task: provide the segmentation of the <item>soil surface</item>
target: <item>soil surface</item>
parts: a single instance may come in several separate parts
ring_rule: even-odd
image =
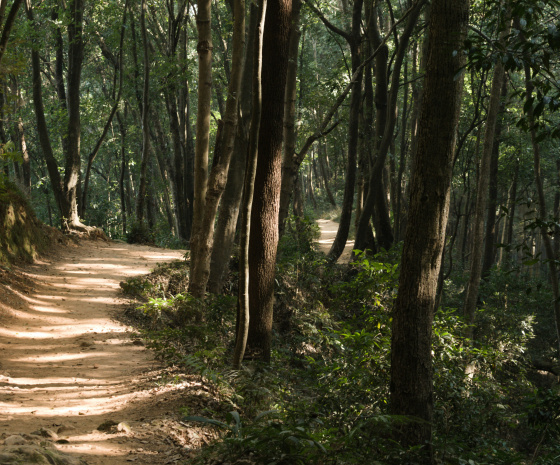
[[[59,451],[81,458],[90,465],[114,465],[134,462],[144,464],[169,464],[184,460],[192,448],[206,441],[204,434],[177,421],[179,407],[189,402],[188,395],[205,394],[199,381],[184,376],[175,378],[171,384],[165,378],[165,373],[141,341],[135,337],[130,328],[113,318],[118,312],[122,313],[125,301],[120,292],[119,282],[129,277],[148,273],[158,263],[182,258],[183,252],[117,242],[81,241],[79,245],[60,247],[48,257],[22,269],[0,270],[0,444],[19,440],[14,434],[31,440],[40,436],[48,439]]]
[[[319,242],[318,240],[319,249],[327,255],[336,236],[338,230],[339,224],[333,221],[325,219],[319,219],[317,222],[319,226],[321,235]],[[338,263],[348,263],[351,257],[352,249],[354,242],[353,240],[348,240],[341,256],[338,260]]]

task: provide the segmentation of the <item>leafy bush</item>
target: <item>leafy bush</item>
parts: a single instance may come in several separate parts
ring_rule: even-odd
[[[215,426],[225,432],[221,443],[213,453],[234,463],[244,458],[250,458],[252,463],[263,463],[281,465],[304,465],[318,463],[323,463],[327,450],[316,438],[314,432],[314,424],[319,422],[298,421],[294,423],[284,423],[277,411],[271,410],[257,415],[253,421],[243,423],[238,412],[234,411],[227,413],[225,421],[195,416],[186,416],[185,421],[200,422]],[[206,457],[200,456],[198,462],[199,463]]]
[[[143,244],[154,244],[154,235],[145,221],[140,222],[136,221],[132,223],[130,230],[127,232],[126,239],[127,243],[132,244],[136,243]]]

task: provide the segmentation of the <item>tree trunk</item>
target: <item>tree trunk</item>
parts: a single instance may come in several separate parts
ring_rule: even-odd
[[[535,181],[538,198],[538,218],[542,223],[540,230],[542,239],[546,253],[550,280],[553,293],[553,312],[554,312],[558,349],[558,355],[560,355],[560,292],[558,278],[557,264],[551,239],[548,233],[548,228],[546,224],[548,220],[546,205],[546,200],[542,181],[541,168],[540,147],[537,139],[537,135],[533,105],[531,100],[534,89],[534,85],[531,79],[530,58],[525,53],[525,66],[524,64],[526,94],[527,104],[525,105],[530,132],[531,140],[533,151]],[[524,39],[523,34],[520,35]]]
[[[362,73],[360,70],[354,81],[354,73],[357,71],[360,64],[361,21],[363,0],[355,0],[353,5],[352,22],[351,32],[346,37],[350,46],[352,63],[353,83],[351,94],[349,113],[348,132],[348,148],[346,170],[346,181],[343,195],[341,216],[338,230],[328,255],[329,259],[334,262],[340,257],[346,245],[351,222],[355,185],[359,128],[359,118],[361,97]]]
[[[408,422],[398,428],[397,438],[404,447],[418,446],[423,457],[420,463],[432,463],[431,438],[433,402],[431,339],[434,304],[448,215],[450,188],[457,127],[461,103],[462,79],[455,77],[463,64],[462,56],[453,52],[461,49],[466,33],[469,8],[469,0],[432,0],[431,15],[428,27],[429,40],[423,100],[419,121],[418,144],[414,174],[411,182],[410,207],[401,265],[398,293],[393,312],[391,359],[390,410],[392,414],[407,416],[421,420]]]
[[[284,118],[284,104],[292,7],[291,0],[267,0],[266,21],[263,38],[262,67],[262,110],[258,146],[258,158],[250,228],[249,293],[250,320],[247,343],[248,349],[256,357],[266,362],[270,361],[274,285],[278,232],[278,220],[281,180],[283,122]]]
[[[390,88],[389,90],[386,83],[386,75],[388,52],[385,61],[379,59],[376,67],[383,71],[383,75],[376,69],[376,79],[381,81],[376,88],[376,106],[377,110],[376,133],[376,152],[375,161],[370,172],[368,192],[356,233],[355,249],[364,250],[368,245],[368,237],[369,219],[376,209],[377,225],[376,234],[380,248],[389,249],[393,242],[393,235],[384,191],[382,178],[386,159],[393,140],[393,136],[397,118],[396,110],[400,85],[400,72],[411,35],[425,1],[419,0],[411,9],[411,13],[408,17],[404,30],[400,37],[395,57]],[[375,21],[372,21],[372,36],[376,45],[382,41]]]
[[[295,155],[297,138],[296,123],[297,76],[297,64],[300,36],[301,38],[300,23],[300,16],[302,0],[293,0],[292,25],[290,36],[286,91],[285,97],[284,122],[283,124],[284,130],[283,136],[284,140],[284,153],[282,169],[282,178],[281,195],[279,215],[279,236],[283,236],[289,205],[289,199],[291,198],[294,185],[293,180],[294,172],[296,175],[300,165],[296,163]]]
[[[207,189],[204,201],[205,208],[201,219],[201,223],[197,228],[197,234],[195,242],[192,247],[197,249],[196,253],[191,259],[191,269],[189,291],[193,296],[200,298],[205,294],[210,272],[210,264],[214,235],[214,226],[219,203],[226,185],[230,162],[233,152],[238,119],[238,106],[243,74],[243,60],[245,41],[245,0],[235,0],[233,48],[232,57],[232,67],[223,126],[223,136],[219,142],[220,149],[214,153],[212,169],[207,182]]]
[[[39,52],[32,47],[32,62],[33,96],[40,142],[60,214],[63,229],[83,229],[78,214],[78,195],[80,168],[80,133],[81,129],[80,118],[80,86],[84,44],[82,34],[83,10],[83,0],[74,0],[68,3],[70,22],[68,26],[68,93],[67,97],[68,123],[68,129],[64,153],[65,163],[64,182],[61,178],[56,160],[53,153],[44,112],[42,93],[40,61]],[[30,22],[34,23],[33,11],[29,0],[26,4],[27,15]]]
[[[119,191],[121,203],[122,225],[122,233],[125,237],[127,233],[127,213],[126,202],[125,179],[127,166],[126,149],[126,132],[127,132],[125,123],[119,112],[117,112],[117,119],[121,136],[120,158],[121,164],[120,163],[119,184]],[[126,109],[125,114],[126,116]]]
[[[252,53],[252,95],[251,128],[243,192],[241,226],[240,231],[240,257],[238,303],[238,310],[236,326],[236,338],[233,361],[234,369],[240,369],[245,352],[248,338],[250,319],[250,235],[255,184],[258,156],[258,145],[262,111],[262,63],[263,39],[267,6],[267,0],[260,0],[258,12],[255,16],[255,32]]]
[[[233,248],[243,194],[244,182],[247,160],[252,110],[252,85],[253,67],[253,59],[255,43],[255,35],[257,31],[258,9],[255,4],[252,4],[247,34],[243,75],[244,77],[241,87],[240,104],[241,115],[237,130],[237,134],[226,186],[221,203],[216,227],[214,243],[221,245],[213,248],[212,253],[210,275],[208,286],[210,292],[216,294],[221,293],[227,268],[230,260]]]
[[[146,26],[146,21],[147,7],[146,0],[142,0],[141,7],[141,31],[143,46],[144,72],[144,76],[142,100],[142,155],[140,167],[140,176],[136,202],[136,220],[140,225],[144,219],[144,210],[147,188],[147,179],[146,179],[150,149],[149,112],[149,70],[150,66],[149,57],[149,47]]]
[[[196,136],[194,166],[194,204],[190,251],[191,268],[198,259],[198,244],[204,239],[199,236],[204,215],[208,181],[208,165],[211,111],[212,83],[212,42],[211,19],[211,0],[199,0],[196,21],[198,32],[198,43],[197,47],[198,59],[198,103],[196,125]]]
[[[496,126],[491,159],[490,163],[489,184],[488,204],[485,237],[485,245],[483,257],[482,274],[484,280],[489,274],[491,269],[495,262],[496,254],[497,230],[496,232],[497,222],[496,212],[498,205],[498,185],[499,151],[500,141],[503,124],[503,114],[505,110],[505,99],[507,96],[507,82],[503,83],[501,95],[502,99],[499,112],[498,120]]]
[[[482,266],[484,235],[484,218],[486,214],[486,208],[488,197],[488,190],[490,179],[490,169],[500,105],[500,101],[505,78],[505,71],[502,60],[498,59],[495,65],[486,121],[483,148],[478,179],[475,215],[473,226],[469,277],[463,310],[466,321],[469,326],[467,337],[472,338],[473,334],[476,309],[482,270]],[[500,35],[500,42],[503,46],[505,39],[509,33],[509,26],[506,26]],[[501,21],[510,22],[510,18],[500,18]]]

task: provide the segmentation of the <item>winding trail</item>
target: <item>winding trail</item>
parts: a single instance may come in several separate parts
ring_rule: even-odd
[[[152,354],[140,342],[131,339],[130,328],[111,318],[123,302],[119,295],[119,282],[129,277],[148,273],[158,263],[182,258],[182,252],[115,242],[110,243],[83,241],[79,245],[59,248],[54,256],[26,267],[23,271],[32,284],[28,286],[0,286],[0,439],[16,434],[30,434],[42,428],[58,434],[64,444],[56,445],[59,450],[82,457],[88,464],[111,465],[130,463],[176,463],[156,460],[160,452],[141,435],[143,417],[147,416],[137,401],[144,400],[154,395],[154,384],[145,377],[146,372],[155,367]],[[106,420],[127,423],[115,434],[100,432],[96,428]]]
[[[317,222],[319,226],[321,234],[319,241],[318,240],[319,249],[327,255],[337,234],[339,224],[331,220],[323,219],[319,219]],[[348,240],[341,256],[338,260],[338,263],[348,263],[351,257],[352,249],[354,242],[353,240]]]
[[[82,459],[90,465],[159,464],[182,463],[188,456],[189,450],[208,440],[204,433],[192,427],[184,428],[176,420],[179,407],[189,403],[195,406],[208,405],[209,399],[199,381],[186,378],[170,383],[163,379],[158,386],[155,381],[161,367],[140,340],[134,339],[131,328],[113,319],[127,301],[121,297],[119,283],[128,277],[150,273],[157,263],[181,259],[184,252],[118,242],[82,241],[76,245],[54,247],[50,256],[9,274],[0,267],[0,449],[4,440],[14,435],[20,435],[27,440],[39,431],[49,435],[58,450]],[[320,249],[328,253],[338,227],[337,223],[327,220],[318,220],[321,230]],[[115,427],[101,432],[97,427],[108,421],[120,424],[120,430]],[[353,243],[349,242],[340,261],[348,261]]]

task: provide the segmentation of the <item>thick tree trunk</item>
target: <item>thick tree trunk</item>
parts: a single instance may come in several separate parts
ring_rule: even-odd
[[[452,53],[461,49],[466,32],[469,8],[469,0],[432,0],[431,15],[428,27],[429,40],[423,100],[419,122],[418,145],[416,165],[411,183],[410,208],[402,258],[398,293],[393,312],[391,360],[390,407],[391,414],[407,416],[421,420],[408,422],[398,428],[397,440],[405,447],[418,446],[423,457],[420,463],[429,463],[433,461],[431,450],[431,437],[433,402],[431,339],[434,304],[448,216],[449,198],[456,133],[461,103],[462,79],[455,77],[463,64],[461,54]]]
[[[292,6],[291,0],[267,0],[266,19],[263,40],[262,65],[262,110],[258,146],[258,159],[252,209],[249,247],[251,254],[249,258],[249,299],[250,317],[247,347],[254,356],[265,361],[270,361],[274,284],[278,235],[278,220],[281,180],[283,123],[284,117],[284,103]]]

